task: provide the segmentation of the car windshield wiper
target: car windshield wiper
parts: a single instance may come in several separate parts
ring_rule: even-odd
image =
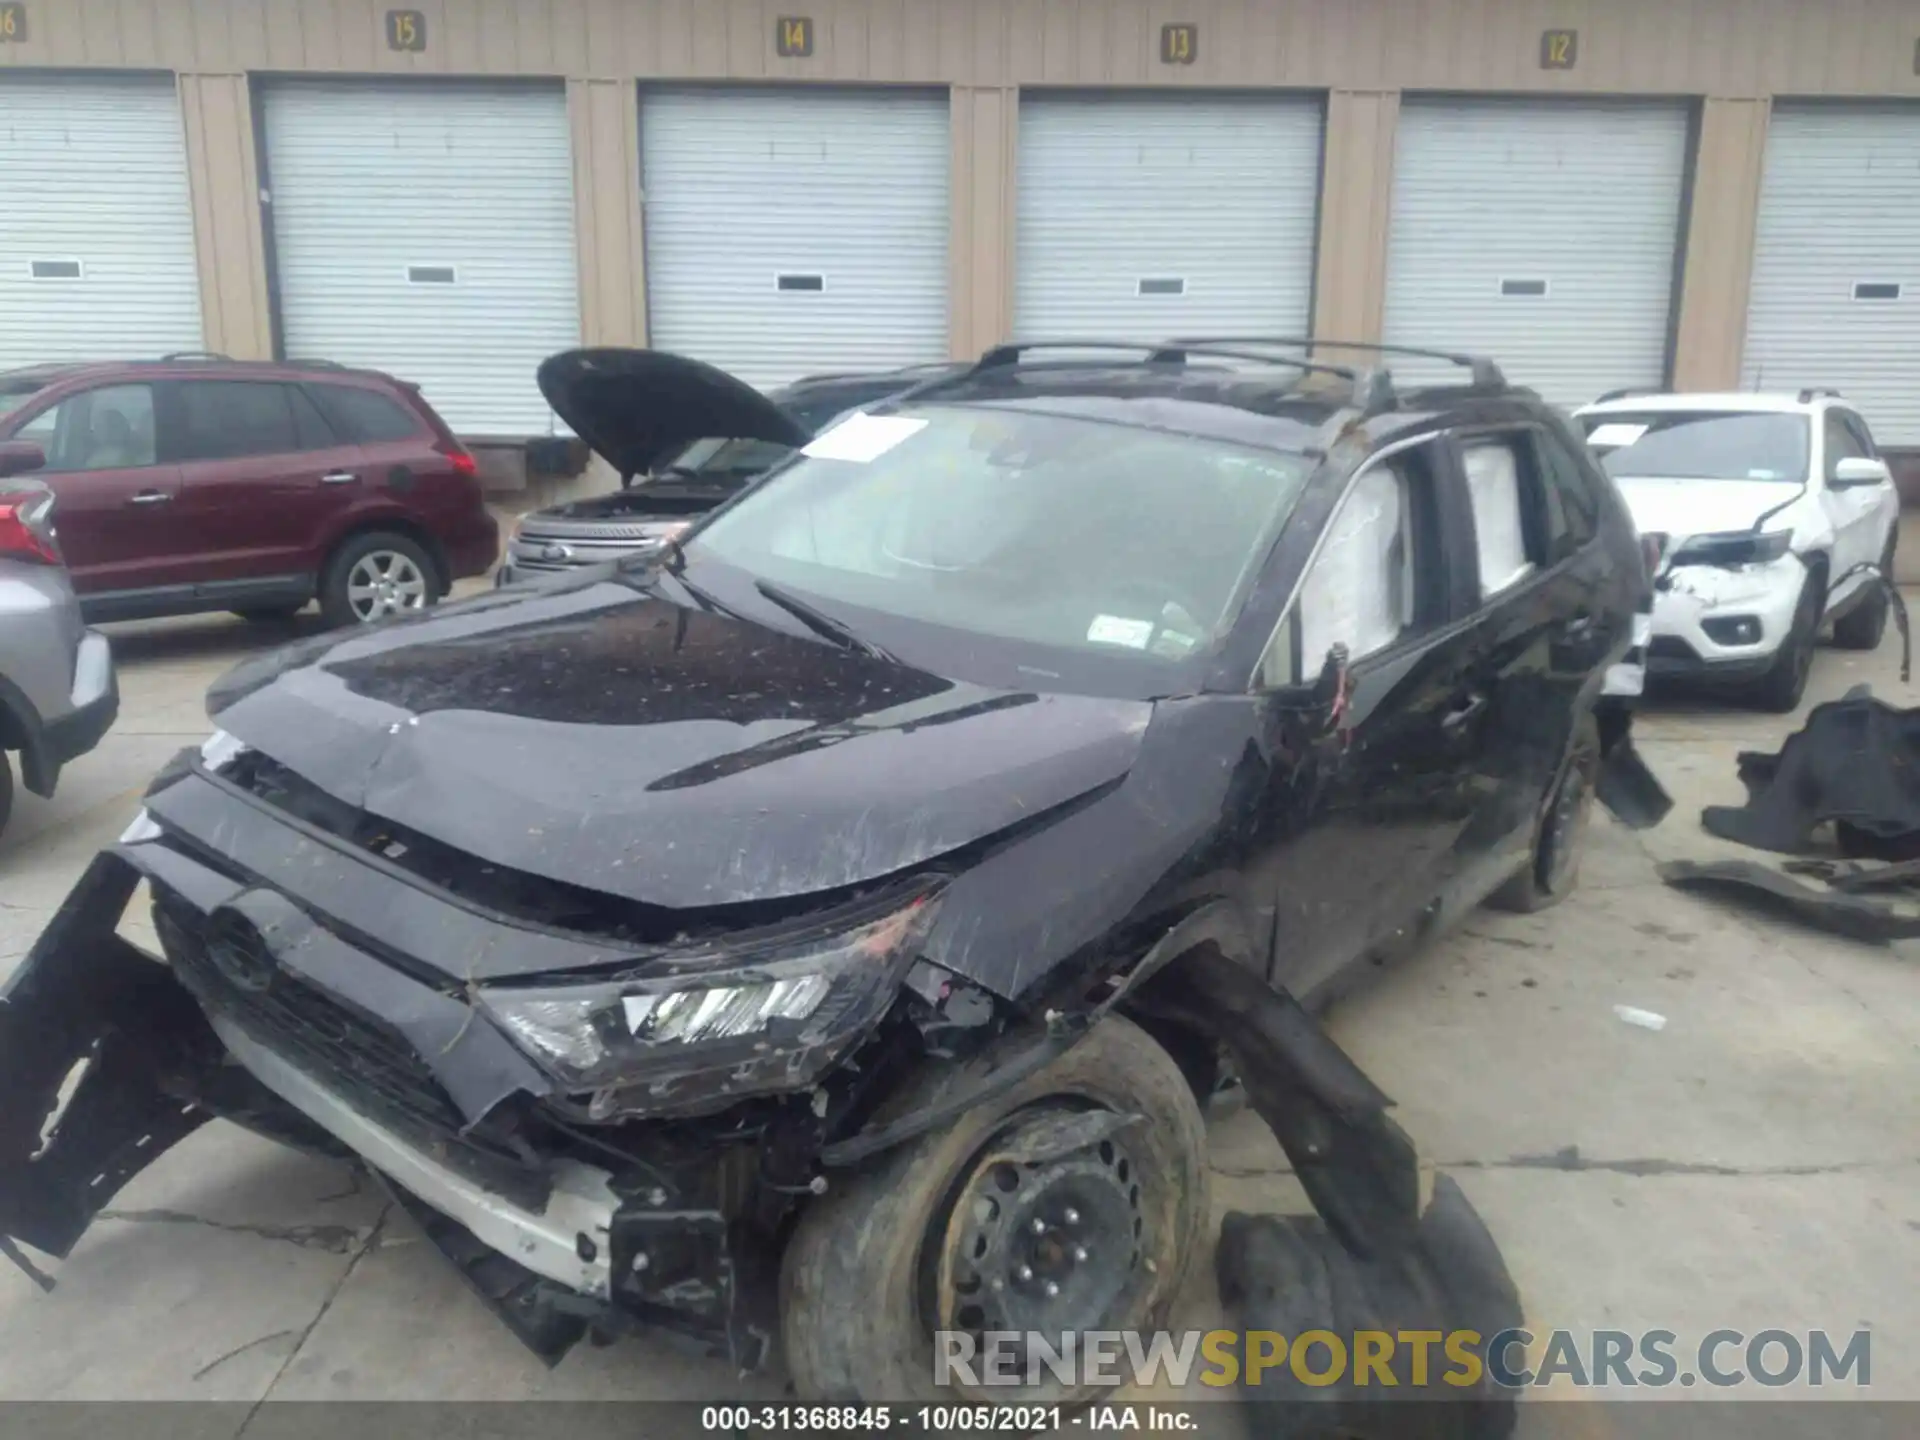
[[[895,657],[881,647],[859,635],[844,622],[764,579],[756,579],[753,584],[758,593],[799,620],[815,633],[844,647],[883,661],[895,661]]]

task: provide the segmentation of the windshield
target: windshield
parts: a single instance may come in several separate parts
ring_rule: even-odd
[[[44,387],[38,384],[26,387],[0,388],[0,419],[19,409]]]
[[[815,440],[796,460],[696,533],[688,547],[807,595],[975,633],[1075,650],[1182,660],[1210,643],[1231,618],[1233,603],[1313,468],[1306,457],[1008,405],[918,408],[884,416],[856,415]]]
[[[790,447],[774,442],[751,439],[727,439],[705,438],[693,442],[659,466],[655,473],[680,472],[737,474],[758,472],[769,468],[790,453]]]
[[[1609,474],[1617,478],[1640,477],[1752,480],[1803,483],[1807,477],[1809,443],[1807,418],[1797,414],[1659,411],[1636,414],[1611,413],[1581,417],[1590,444]]]

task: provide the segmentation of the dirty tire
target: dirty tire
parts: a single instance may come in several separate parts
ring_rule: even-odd
[[[1210,1219],[1204,1124],[1189,1081],[1164,1049],[1131,1021],[1109,1016],[1069,1051],[1011,1090],[984,1101],[953,1124],[877,1157],[863,1171],[830,1175],[831,1189],[804,1212],[785,1252],[781,1282],[782,1337],[789,1374],[801,1399],[836,1402],[1017,1400],[1074,1405],[1098,1398],[1098,1388],[935,1387],[931,1271],[938,1262],[947,1212],[979,1160],[1008,1129],[1045,1102],[1070,1102],[1144,1117],[1118,1134],[1136,1155],[1143,1252],[1138,1287],[1125,1311],[1080,1328],[1153,1329],[1163,1325]],[[930,1065],[886,1108],[889,1115],[921,1107],[982,1076],[1035,1039],[1028,1031],[1002,1040],[965,1065]]]
[[[1590,711],[1579,718],[1567,758],[1538,820],[1528,864],[1488,899],[1492,907],[1519,913],[1535,913],[1557,904],[1576,888],[1580,863],[1586,844],[1600,762],[1600,739],[1597,721]]]
[[[1792,626],[1769,670],[1754,685],[1751,693],[1754,705],[1772,713],[1790,713],[1801,703],[1809,678],[1820,627],[1824,582],[1819,571],[1810,571],[1805,580]]]
[[[340,545],[329,559],[321,577],[319,596],[321,611],[328,628],[338,628],[367,623],[356,609],[350,593],[350,581],[357,566],[370,557],[393,556],[411,566],[426,586],[424,604],[431,605],[441,597],[443,590],[434,561],[417,542],[405,535],[393,532],[367,532],[351,536]]]
[[[1835,622],[1832,631],[1833,642],[1837,648],[1859,651],[1873,651],[1879,647],[1889,618],[1890,602],[1885,588],[1876,579],[1869,594],[1850,612]],[[1882,574],[1892,577],[1898,526],[1890,533],[1879,562]]]

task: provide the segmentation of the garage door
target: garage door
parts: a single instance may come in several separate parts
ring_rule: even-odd
[[[642,168],[650,344],[697,357],[763,388],[825,370],[880,368],[946,358],[948,329],[949,107],[944,95],[704,91],[658,91],[645,96],[642,115]]]
[[[1413,99],[1404,102],[1397,137],[1383,330],[1389,342],[1489,353],[1516,379],[1561,404],[1585,403],[1608,389],[1664,383],[1689,127],[1682,105]]]
[[[146,357],[201,347],[202,333],[181,111],[171,78],[91,79],[0,74],[0,369],[41,362]]]
[[[279,84],[265,92],[267,159],[283,344],[288,356],[380,368],[417,384],[452,427],[460,433],[504,436],[546,433],[551,418],[533,378],[541,359],[578,343],[580,335],[569,129],[563,90],[541,85],[302,83]]]
[[[1024,338],[1160,338],[1180,334],[1304,334],[1310,313],[1322,120],[1320,103],[1302,100],[1181,97],[1036,96],[1023,99],[1019,114],[1015,332]]]
[[[1771,119],[1759,215],[1742,384],[1754,388],[1837,387],[1862,411],[1880,442],[1900,446],[1920,446],[1920,107],[1778,106]]]

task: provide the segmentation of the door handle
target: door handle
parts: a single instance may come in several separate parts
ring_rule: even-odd
[[[1442,716],[1441,725],[1444,730],[1455,731],[1467,724],[1485,708],[1488,698],[1484,692],[1476,692],[1459,701]]]
[[[340,485],[358,482],[359,477],[356,473],[339,471],[325,474],[321,477],[321,483],[328,485]]]
[[[131,496],[127,504],[145,506],[169,503],[173,497],[170,493],[162,491],[149,489],[138,492]]]

